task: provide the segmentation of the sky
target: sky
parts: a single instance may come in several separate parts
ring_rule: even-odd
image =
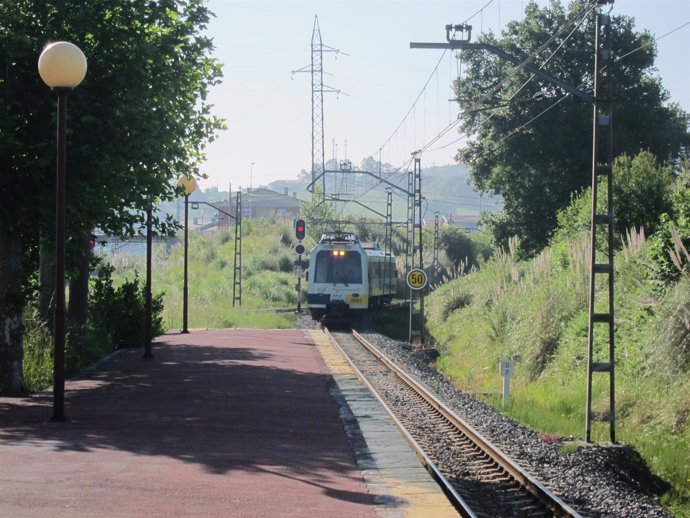
[[[490,30],[497,32],[511,19],[521,19],[526,0],[211,0],[206,3],[215,15],[206,32],[214,41],[214,57],[224,64],[222,83],[212,89],[210,98],[214,114],[226,120],[228,126],[207,149],[207,159],[200,170],[209,177],[199,182],[201,188],[217,187],[221,191],[265,185],[275,180],[295,180],[302,170],[311,171],[311,41],[316,15],[324,48],[334,49],[323,54],[324,84],[331,92],[325,93],[323,105],[326,160],[347,158],[356,166],[369,155],[395,166],[405,166],[412,152],[428,144],[459,115],[457,103],[452,102],[451,81],[462,71],[450,51],[443,56],[443,50],[410,49],[410,42],[444,42],[446,24],[471,23],[473,42],[478,34]],[[690,112],[690,68],[686,57],[690,49],[690,0],[615,0],[611,13],[635,17],[637,30],[647,29],[657,38],[673,30],[679,29],[657,41],[657,71],[672,100]],[[454,128],[421,155],[421,168],[454,163],[455,152],[462,144]],[[537,0],[538,5],[545,5],[548,0]]]

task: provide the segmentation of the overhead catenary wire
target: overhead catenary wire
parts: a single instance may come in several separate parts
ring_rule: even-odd
[[[478,105],[493,95],[499,90],[511,79],[512,75],[523,69],[526,65],[532,61],[557,38],[572,25],[579,26],[597,5],[596,0],[591,0],[584,13],[578,13],[569,20],[552,36],[543,44],[511,71],[506,78],[474,103],[476,110]],[[403,171],[407,170],[414,159],[414,155],[427,150],[460,122],[460,114],[457,119],[451,122],[433,138],[419,149],[412,153],[412,157],[405,160],[397,169]],[[403,120],[394,131],[393,135],[382,145],[380,149],[384,148],[398,130],[415,105],[414,103]],[[574,33],[574,29],[568,36],[550,56],[547,61],[561,48],[563,44]],[[468,20],[480,13],[482,10],[492,2],[490,1],[485,6],[472,16],[467,19]],[[425,88],[431,78],[438,68],[439,64],[438,62],[432,74],[424,87]],[[424,91],[424,88],[414,101],[415,104]],[[459,141],[467,135],[464,135],[452,142]],[[448,144],[436,149],[442,149],[451,145]],[[445,49],[441,59],[445,56]]]
[[[575,24],[580,25],[597,5],[596,0],[590,0],[590,2],[586,7],[584,12],[576,14],[570,19],[553,35],[544,43],[534,51],[518,65],[511,70],[504,79],[486,93],[478,100],[473,103],[474,105],[469,111],[479,109],[479,105],[503,88],[505,84],[511,80],[513,75],[524,69],[525,66],[530,63],[556,39],[572,25]],[[556,51],[555,50],[549,58],[549,61]],[[573,32],[565,39],[567,40]],[[542,68],[546,62],[539,67]]]
[[[576,26],[550,55],[540,68],[546,65],[561,48],[583,22],[586,17],[596,6],[596,2],[592,1],[584,13],[580,13],[568,22],[561,30],[523,62],[525,64],[534,59],[545,47],[575,22]],[[448,125],[428,142],[397,167],[398,184],[405,178],[401,175],[412,162],[416,153],[429,150],[432,145],[436,143],[461,121],[459,114],[458,119],[450,121]],[[381,158],[385,146],[389,143],[403,125],[409,115],[415,107],[438,68],[441,61],[445,56],[445,50],[439,61],[412,105],[403,119],[386,141],[379,149],[377,153]],[[500,143],[526,128],[557,106],[571,94],[567,93],[529,120],[517,127],[508,134],[501,138]],[[648,47],[654,43],[690,25],[690,21],[686,21],[662,35],[652,39],[639,47],[615,58],[613,62],[617,62]],[[508,97],[508,102],[514,99],[534,77],[534,75]],[[434,148],[433,151],[448,147],[467,137],[466,133],[459,138],[441,146]],[[512,73],[517,73],[524,65],[515,68]],[[501,81],[500,87],[511,78],[509,77]],[[493,115],[493,114],[480,123],[484,125]],[[369,188],[366,193],[377,187],[380,183]],[[387,178],[391,178],[397,173],[391,173]],[[582,81],[578,87],[579,88],[587,82]],[[493,0],[485,4],[486,8]],[[487,96],[483,96],[480,102]],[[400,196],[397,192],[395,196]]]
[[[559,104],[571,94],[567,93],[540,113],[528,121],[512,131],[507,135],[501,138],[498,143],[500,143],[526,128]],[[648,47],[652,44],[669,35],[685,27],[690,25],[690,21],[688,21],[657,38],[654,38],[649,42],[625,54],[615,58],[613,62],[617,62],[627,57]],[[578,85],[578,88],[585,84],[585,80]]]
[[[550,61],[563,46],[575,33],[596,6],[592,4],[589,9],[583,14],[577,24],[558,46],[539,67],[540,70]],[[570,94],[567,94],[555,103],[535,117],[512,132],[508,135],[500,139],[499,143],[504,141],[504,140],[540,117],[558,104]],[[524,89],[535,77],[533,73],[504,103],[509,103],[514,100],[518,93]],[[442,149],[458,142],[467,136],[467,134],[463,134],[458,138],[436,149]],[[484,126],[498,111],[494,111],[485,119],[480,122],[479,127]],[[497,110],[503,108],[506,104],[494,108]],[[568,26],[571,25],[569,21]]]
[[[635,53],[666,37],[687,26],[690,25],[690,21],[687,21],[679,26],[656,38],[653,38],[650,42],[646,43],[635,49],[621,56],[616,58],[615,61],[618,61],[627,57],[630,55]]]
[[[417,103],[424,93],[426,88],[429,84],[434,75],[438,69],[444,57],[448,50],[444,50],[444,52],[426,81],[423,87],[402,119],[391,134],[378,149],[377,152],[383,149],[391,140],[397,133],[406,121],[408,116],[412,113],[415,108]]]
[[[570,95],[570,93],[566,93],[548,107],[528,121],[522,124],[500,139],[497,144],[501,143],[529,126],[563,101]],[[619,57],[615,58],[615,62],[619,61],[631,55],[648,47],[653,43],[689,25],[690,25],[690,21],[684,23],[661,36],[653,39],[649,42]],[[459,138],[441,147],[447,147],[456,143],[466,136],[465,134]],[[491,117],[489,117],[479,124],[482,125],[488,121]],[[578,88],[585,84],[585,80],[578,85]]]
[[[586,10],[570,19],[561,29],[544,44],[518,66],[511,73],[507,78],[503,80],[499,87],[510,79],[512,74],[523,68],[528,62],[536,57],[549,43],[553,41],[569,27],[575,22],[575,26],[566,37],[541,65],[540,69],[544,67],[572,36],[596,6],[596,2],[592,2]],[[461,113],[457,120],[450,123],[446,128],[430,141],[415,152],[398,169],[405,170],[409,168],[416,155],[427,150],[461,121]],[[512,101],[516,96],[535,76],[533,74],[518,90],[511,95],[507,102]],[[538,115],[532,120],[535,120],[551,109],[565,98],[567,95],[561,99]],[[447,144],[435,149],[442,149],[451,145],[468,136],[464,134],[461,137]],[[511,135],[530,124],[532,119],[519,128],[513,131]],[[479,124],[483,125],[493,116],[493,112],[492,115]],[[502,141],[508,137],[503,137]]]
[[[386,140],[378,149],[379,155],[381,151],[390,141],[396,134],[407,119],[409,115],[415,108],[421,96],[424,95],[425,91],[431,80],[436,74],[443,59],[447,52],[447,48],[442,54],[439,60],[432,71],[427,80],[405,115],[389,137]],[[487,7],[496,0],[489,0],[486,4],[463,22],[465,24],[483,11]],[[460,75],[460,70],[458,70],[457,75]],[[450,53],[451,57],[452,53]]]
[[[419,93],[416,97],[411,106],[391,134],[378,149],[379,152],[388,144],[402,126],[407,119],[407,118],[414,109],[420,98],[424,93],[431,80],[436,73],[447,52],[445,49],[440,58]],[[486,4],[463,22],[465,24],[483,11],[487,7],[496,0],[489,0]]]
[[[407,160],[394,169],[398,173],[393,173],[387,178],[390,182],[393,176],[399,177],[396,185],[404,180],[415,157],[427,150],[461,122],[461,118],[459,114],[456,119],[452,121],[442,130],[438,131],[437,135],[419,149],[411,153]],[[536,50],[516,68],[511,73],[498,87],[499,88],[514,74],[532,60],[553,41],[575,22],[577,28],[596,5],[596,1],[592,0],[586,13],[574,16],[554,35],[538,49]],[[380,157],[385,146],[397,133],[409,116],[410,112],[415,110],[420,97],[425,94],[426,88],[433,77],[437,72],[439,66],[445,55],[445,49],[444,52],[412,105],[401,122],[383,145],[379,148],[378,153]],[[541,66],[543,67],[564,44],[576,30],[575,28]],[[380,181],[365,190],[363,194],[370,192],[380,185]],[[465,137],[464,135],[452,142],[435,149],[442,149],[449,146]],[[512,95],[512,100],[529,81],[529,80]],[[402,194],[395,192],[396,196],[403,198]],[[462,65],[458,62],[458,68]],[[492,3],[488,2],[485,7]],[[487,119],[482,123],[486,123]]]

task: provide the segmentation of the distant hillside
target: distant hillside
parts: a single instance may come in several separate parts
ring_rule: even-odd
[[[431,218],[436,211],[443,215],[478,214],[482,211],[494,212],[500,208],[500,197],[483,196],[476,192],[469,181],[469,171],[466,165],[454,165],[434,166],[422,169],[422,196],[426,200],[425,211]],[[267,187],[277,192],[283,193],[287,191],[289,195],[296,193],[297,197],[304,199],[307,195],[307,187],[311,180],[310,176],[304,175],[301,180],[281,180],[270,183]],[[381,208],[374,208],[381,212],[385,212],[385,184],[372,191],[357,200],[361,203],[379,203]],[[394,198],[394,214],[404,215],[406,209],[406,201],[396,192]],[[364,216],[367,211],[353,204],[348,204],[353,206],[348,208],[349,213],[359,216]],[[402,181],[399,186],[406,189],[407,185]]]
[[[467,166],[456,164],[423,168],[421,185],[424,201],[424,217],[432,220],[436,211],[448,218],[454,215],[477,215],[484,211],[494,212],[500,208],[501,202],[500,197],[481,196],[469,182],[469,172]],[[359,203],[341,202],[337,204],[337,214],[345,216],[376,218],[378,213],[386,213],[386,186],[383,182],[379,187],[374,188],[356,198]],[[190,209],[190,220],[196,220],[203,223],[209,221],[216,212],[203,203],[215,203],[228,200],[228,192],[214,187],[203,190],[197,190],[190,197],[190,202],[200,202],[198,208]],[[305,201],[311,196],[307,189],[311,181],[311,175],[304,170],[299,180],[279,180],[269,183],[266,187],[278,193],[296,197]],[[393,220],[402,220],[406,218],[407,200],[403,192],[394,189],[393,204]],[[159,212],[170,214],[178,220],[183,219],[184,211],[183,199],[173,202],[162,203]],[[407,189],[407,181],[405,176],[401,175],[397,184],[403,189]],[[352,172],[356,177],[359,173],[354,169]],[[236,198],[236,193],[232,193],[232,200]],[[342,197],[352,199],[352,195]]]

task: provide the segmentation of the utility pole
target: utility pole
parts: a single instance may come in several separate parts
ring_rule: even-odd
[[[439,211],[435,211],[434,220],[433,248],[433,261],[432,265],[433,275],[432,279],[434,284],[438,286],[439,278]]]
[[[234,308],[236,303],[241,307],[242,285],[241,281],[242,263],[242,244],[241,240],[242,234],[242,228],[241,224],[242,220],[242,209],[241,186],[239,187],[236,198],[235,234],[235,249],[233,275],[233,300],[232,304]]]
[[[542,70],[511,55],[493,45],[484,43],[471,43],[471,26],[465,24],[457,25],[446,25],[446,43],[410,43],[410,48],[437,49],[461,49],[486,50],[504,59],[592,105],[594,112],[594,127],[592,161],[592,210],[591,233],[590,293],[589,304],[587,389],[585,442],[591,441],[591,420],[609,421],[610,440],[615,443],[615,405],[614,288],[613,212],[612,183],[612,87],[611,82],[612,70],[610,26],[610,16],[597,13],[596,17],[594,89],[594,95],[590,95]],[[593,412],[592,407],[592,380],[595,373],[609,374],[609,410],[605,412]],[[608,296],[606,309],[602,312],[595,303],[596,279],[598,275],[607,277]],[[606,256],[606,261],[597,261],[597,228],[606,227],[607,235],[606,250],[599,252]],[[606,209],[604,213],[598,213],[597,198],[600,179],[607,183]],[[595,324],[607,324],[607,347],[595,342]],[[603,349],[608,349],[608,361],[594,361],[594,356]],[[451,32],[468,35],[464,40],[451,37]],[[598,5],[612,4],[615,0],[596,0]]]
[[[383,291],[384,295],[395,293],[396,286],[390,286],[387,281],[390,277],[394,267],[396,266],[392,263],[392,233],[393,229],[392,224],[392,191],[390,188],[386,188],[387,195],[386,210],[386,218],[384,244],[384,255],[385,259],[384,266],[384,278],[386,279]]]
[[[406,272],[406,278],[414,271],[424,271],[423,262],[422,224],[421,197],[421,159],[415,155],[414,162],[414,170],[409,174],[410,184],[410,192],[408,206],[408,229],[410,257],[409,266]],[[425,278],[422,288],[413,288],[408,282],[409,302],[409,343],[416,342],[423,346],[425,342],[424,292],[427,283]]]
[[[615,381],[614,304],[613,181],[612,166],[613,162],[612,147],[612,67],[610,27],[610,16],[598,14],[596,19],[595,54],[595,98],[593,122],[592,197],[590,284],[588,340],[588,355],[586,408],[586,442],[590,442],[592,420],[609,421],[610,440],[615,443]],[[609,412],[595,412],[592,408],[592,393],[593,377],[596,373],[609,375]],[[596,304],[597,277],[606,279],[607,293],[605,304]],[[609,344],[595,343],[597,324],[604,324]],[[601,211],[599,200],[599,191],[600,183],[606,185],[606,197]],[[605,230],[606,239],[602,247],[597,244],[598,229]],[[598,259],[598,255],[603,256],[603,260]],[[595,356],[600,360],[595,362]]]
[[[325,159],[324,142],[325,136],[324,125],[323,94],[330,92],[341,93],[341,91],[323,84],[323,52],[331,52],[347,55],[338,50],[323,44],[318,21],[318,16],[315,17],[311,41],[311,65],[299,69],[292,72],[293,76],[296,72],[310,72],[312,81],[312,180],[307,189],[313,193],[317,182],[321,182],[323,201],[325,201],[326,188],[325,175]]]

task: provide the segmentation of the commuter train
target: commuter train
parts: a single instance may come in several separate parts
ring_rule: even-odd
[[[312,318],[318,320],[325,316],[336,318],[347,318],[375,306],[382,306],[391,302],[397,288],[397,276],[394,256],[379,249],[377,244],[365,245],[359,242],[353,233],[346,232],[329,232],[322,235],[318,245],[310,252],[308,276],[307,302]]]

